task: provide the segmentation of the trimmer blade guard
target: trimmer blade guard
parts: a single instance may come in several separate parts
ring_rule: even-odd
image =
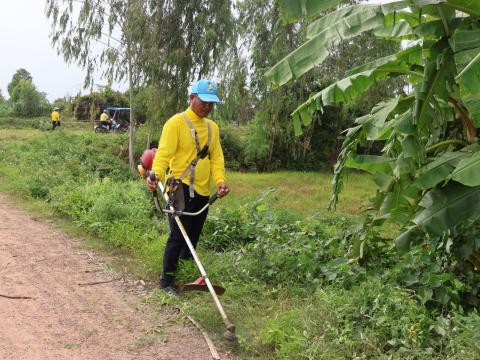
[[[199,277],[195,282],[186,284],[183,285],[182,290],[183,292],[194,291],[199,291],[208,292],[209,290],[203,277]],[[220,286],[216,285],[212,285],[214,290],[217,295],[222,295],[226,290],[226,289]]]

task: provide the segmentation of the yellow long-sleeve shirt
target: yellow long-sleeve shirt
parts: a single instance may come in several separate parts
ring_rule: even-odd
[[[191,134],[190,128],[180,112],[170,118],[164,125],[160,139],[158,148],[153,163],[152,168],[158,179],[163,179],[168,166],[177,180],[197,155],[197,151],[194,138]],[[194,188],[197,193],[204,196],[210,196],[210,185],[212,179],[216,185],[225,181],[224,157],[220,142],[219,129],[216,123],[211,120],[197,116],[190,107],[184,112],[192,123],[198,134],[199,141],[201,149],[206,144],[208,137],[208,127],[207,122],[210,123],[212,134],[212,139],[209,149],[209,156],[199,160],[195,169]],[[190,173],[183,180],[184,184],[189,184]]]
[[[60,115],[58,111],[53,111],[51,114],[51,119],[54,123],[55,122],[60,120]]]

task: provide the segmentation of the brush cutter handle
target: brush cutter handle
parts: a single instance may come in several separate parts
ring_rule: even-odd
[[[209,198],[208,202],[205,206],[195,213],[189,212],[178,211],[174,209],[163,209],[160,205],[158,199],[158,194],[157,190],[152,192],[156,208],[160,212],[175,215],[179,215],[194,216],[198,215],[203,212],[212,204],[219,198],[218,193],[215,194]],[[163,185],[158,181],[156,176],[154,172],[150,171],[148,174],[149,180],[153,182],[157,182],[157,188],[161,188],[160,189],[165,198],[165,200],[168,204],[168,196],[165,194]]]
[[[218,195],[218,193],[215,193],[214,195],[209,198],[208,204],[211,205],[219,198]]]
[[[148,178],[149,176],[150,181],[155,182],[157,181],[157,179],[154,171],[149,171]],[[157,191],[156,189],[152,191],[154,198],[158,197],[157,196]]]

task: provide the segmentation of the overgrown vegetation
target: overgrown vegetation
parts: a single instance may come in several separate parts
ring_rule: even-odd
[[[226,310],[237,325],[240,343],[232,349],[241,357],[269,359],[418,358],[424,359],[479,358],[478,329],[480,318],[475,311],[465,312],[464,307],[468,281],[457,280],[448,269],[431,268],[428,278],[418,276],[420,268],[432,266],[426,251],[402,257],[392,250],[387,239],[376,242],[375,258],[365,258],[361,264],[350,260],[350,228],[358,222],[351,214],[332,214],[324,211],[329,198],[324,196],[300,217],[289,208],[288,191],[294,191],[295,173],[282,176],[232,173],[230,182],[238,185],[238,194],[219,202],[211,211],[201,243],[200,253],[212,277],[228,289],[223,298]],[[143,275],[156,280],[161,268],[161,261],[168,228],[164,219],[159,221],[153,211],[149,193],[142,180],[127,167],[127,136],[97,136],[87,133],[56,132],[30,133],[32,140],[16,139],[24,130],[4,130],[0,151],[0,175],[3,189],[18,193],[51,209],[56,216],[76,225],[97,239],[115,248],[127,251],[141,266]],[[174,303],[195,316],[213,335],[222,333],[223,325],[207,294],[190,294]],[[178,281],[185,282],[197,277],[198,271],[192,263],[184,263]],[[458,299],[444,303],[428,299],[428,294],[442,289],[453,298],[456,292]],[[305,186],[331,179],[330,175],[310,173],[312,184],[305,182]],[[153,292],[152,300],[169,305],[173,302]],[[294,196],[307,203],[311,193],[296,192]],[[366,185],[355,185],[368,191],[367,178],[360,176],[355,181]],[[276,193],[285,194],[286,200],[281,197],[274,200]]]
[[[352,257],[361,261],[366,256],[376,256],[374,250],[382,240],[377,229],[389,221],[399,227],[395,242],[399,251],[409,252],[399,264],[405,284],[412,286],[421,294],[422,302],[475,308],[480,304],[479,296],[480,244],[478,240],[480,215],[479,196],[480,147],[476,132],[480,122],[479,107],[480,87],[472,84],[472,78],[479,79],[480,69],[479,17],[480,9],[477,3],[454,0],[439,1],[406,1],[340,6],[330,13],[311,22],[307,28],[307,42],[292,52],[270,69],[268,75],[274,84],[281,85],[299,77],[324,61],[330,54],[329,48],[346,39],[356,38],[363,33],[371,31],[380,38],[416,40],[407,44],[405,49],[345,71],[343,79],[312,95],[292,113],[293,123],[298,133],[302,133],[302,124],[308,126],[317,110],[343,103],[353,103],[368,89],[379,81],[404,76],[409,82],[411,91],[377,103],[368,114],[357,118],[353,127],[348,128],[335,168],[331,207],[335,207],[348,168],[365,170],[373,176],[378,191],[358,231],[351,235]],[[348,5],[346,0],[318,1],[307,10],[301,8],[297,0],[284,0],[284,6],[291,20],[315,15],[337,5]],[[377,146],[380,154],[366,155],[361,152],[364,148]]]

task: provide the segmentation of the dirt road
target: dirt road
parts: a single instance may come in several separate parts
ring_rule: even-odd
[[[53,225],[15,208],[11,199],[0,193],[0,359],[96,359],[212,359],[211,355],[203,338],[197,329],[190,324],[178,320],[178,316],[157,309],[141,300],[145,297],[129,290],[124,279],[94,285],[90,283],[116,279],[120,276],[108,270],[101,264],[101,257],[87,252],[79,240],[65,235]],[[31,297],[26,299],[14,297]]]

